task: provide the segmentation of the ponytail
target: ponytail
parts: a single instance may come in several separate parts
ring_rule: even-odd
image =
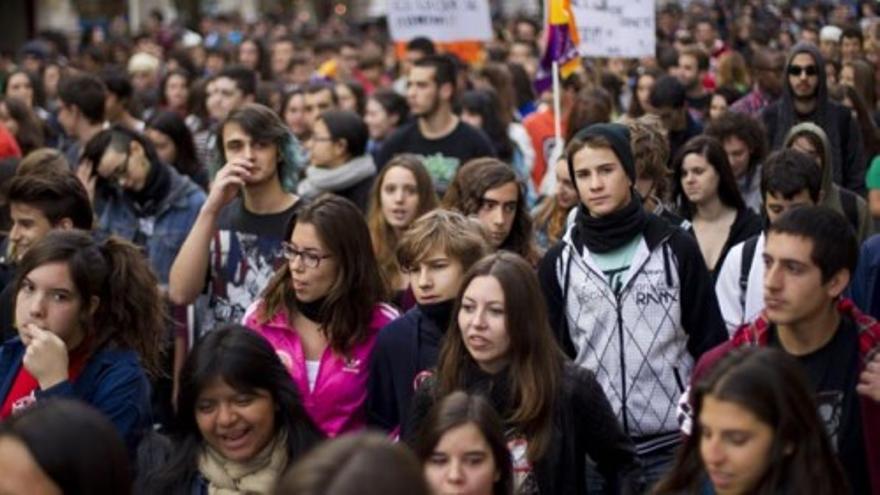
[[[100,250],[106,261],[109,269],[99,297],[101,301],[93,319],[93,327],[99,334],[110,330],[109,342],[120,347],[135,350],[141,356],[143,367],[153,375],[161,374],[160,355],[162,336],[168,322],[165,306],[158,288],[158,279],[146,261],[142,252],[133,244],[116,237],[110,237],[101,244]]]
[[[138,352],[144,369],[153,376],[161,376],[160,357],[160,343],[167,323],[165,307],[158,288],[158,280],[138,248],[132,243],[112,236],[99,244],[87,233],[79,231],[53,231],[26,252],[19,265],[18,276],[15,283],[16,291],[20,290],[23,278],[40,266],[50,263],[66,263],[73,283],[81,299],[80,322],[89,337],[93,350],[109,346]],[[99,300],[98,306],[90,316],[89,302],[96,296]]]

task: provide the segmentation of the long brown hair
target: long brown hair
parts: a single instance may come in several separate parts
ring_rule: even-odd
[[[702,433],[699,420],[705,397],[710,395],[720,401],[733,402],[750,412],[773,430],[773,440],[769,454],[768,469],[750,493],[764,495],[783,493],[829,495],[848,492],[843,471],[834,453],[824,427],[817,414],[817,407],[800,364],[792,357],[781,351],[769,348],[746,348],[735,350],[721,361],[706,378],[699,382],[692,392],[694,411],[694,427],[679,451],[675,466],[654,491],[655,495],[700,492],[705,479],[705,469],[700,452]]]
[[[365,339],[375,306],[386,297],[385,289],[374,254],[370,246],[369,230],[359,209],[350,200],[330,194],[324,194],[298,212],[288,225],[286,239],[290,237],[297,223],[309,224],[314,227],[321,241],[337,262],[338,272],[321,309],[322,319],[327,322],[320,328],[336,353],[346,354],[352,347]],[[269,321],[280,311],[286,312],[289,323],[297,312],[295,299],[290,284],[291,276],[289,263],[285,263],[273,276],[262,294],[263,303],[259,317],[263,323]]]
[[[377,177],[371,190],[369,205],[366,217],[374,252],[378,261],[380,270],[391,291],[396,289],[400,267],[394,254],[399,240],[397,232],[390,226],[382,212],[381,195],[384,179],[390,169],[394,167],[400,167],[411,172],[415,178],[418,198],[418,205],[414,220],[437,207],[438,201],[430,175],[418,156],[413,154],[400,154],[391,159]]]
[[[454,313],[439,356],[437,397],[443,397],[466,386],[465,371],[477,365],[463,343],[457,317],[464,292],[474,278],[482,276],[492,276],[498,281],[504,294],[505,324],[510,343],[509,350],[511,397],[512,407],[504,421],[519,428],[529,441],[527,452],[529,459],[534,462],[540,459],[549,445],[552,428],[552,416],[556,398],[560,394],[563,355],[550,330],[543,298],[535,272],[525,260],[514,253],[499,251],[480,260],[466,273],[456,300]]]
[[[107,346],[133,350],[138,353],[145,369],[154,376],[161,375],[160,356],[160,345],[167,323],[165,307],[158,288],[158,280],[139,249],[135,245],[113,236],[100,243],[95,242],[88,233],[72,230],[68,231],[53,231],[27,251],[21,260],[15,282],[16,293],[21,290],[24,278],[33,270],[45,264],[62,262],[67,264],[73,284],[81,300],[80,323],[92,346],[90,353]],[[99,302],[94,314],[90,314],[89,301],[96,296]]]
[[[443,199],[444,207],[456,210],[467,216],[478,214],[483,202],[483,196],[488,190],[500,187],[509,183],[516,183],[518,192],[517,199],[517,209],[511,230],[501,249],[512,251],[520,255],[533,265],[537,264],[539,257],[535,244],[532,219],[527,209],[524,187],[511,166],[495,158],[476,158],[465,163],[458,171]]]

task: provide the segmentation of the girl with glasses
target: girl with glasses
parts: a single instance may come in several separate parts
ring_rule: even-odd
[[[323,195],[308,205],[290,222],[283,254],[288,261],[273,277],[257,302],[250,307],[244,318],[245,325],[262,335],[271,343],[287,369],[302,396],[305,408],[317,425],[329,436],[363,428],[365,421],[364,407],[369,363],[378,330],[398,315],[393,308],[379,302],[385,300],[385,290],[376,259],[372,251],[369,231],[361,213],[351,201],[332,195]]]

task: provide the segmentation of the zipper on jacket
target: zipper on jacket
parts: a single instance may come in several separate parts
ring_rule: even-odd
[[[619,351],[621,378],[621,408],[623,428],[625,433],[630,436],[628,421],[627,406],[627,383],[625,359],[624,349],[623,320],[621,305],[620,294],[615,294],[618,325]]]

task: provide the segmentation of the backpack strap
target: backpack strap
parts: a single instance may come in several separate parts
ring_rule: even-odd
[[[749,275],[754,259],[758,239],[757,235],[745,240],[743,244],[739,281],[740,293],[740,305],[745,316],[746,295]]]

